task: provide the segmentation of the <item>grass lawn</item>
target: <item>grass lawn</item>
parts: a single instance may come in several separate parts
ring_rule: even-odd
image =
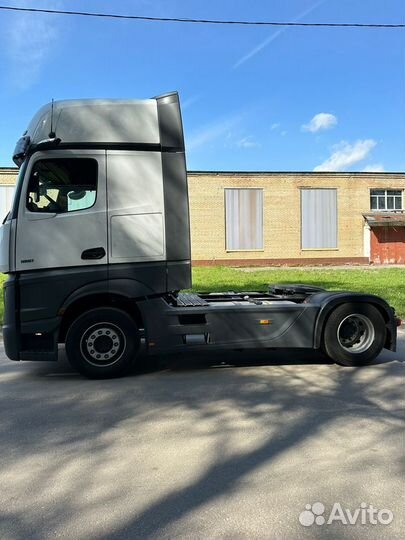
[[[280,268],[270,269],[256,269],[248,271],[236,268],[220,267],[195,267],[193,271],[193,290],[202,292],[206,291],[251,290],[266,290],[269,283],[302,283],[320,286],[332,290],[348,290],[371,293],[383,297],[395,308],[397,313],[401,318],[405,320],[405,268],[333,269],[322,268],[316,269],[304,268],[284,269]],[[3,294],[0,298],[0,320],[2,323],[4,310],[3,301]],[[4,275],[0,275],[0,286],[6,278]]]
[[[236,290],[266,290],[268,284],[281,283],[301,283],[319,286],[331,290],[347,290],[371,293],[383,297],[389,304],[393,306],[400,317],[405,320],[405,268],[352,268],[348,269],[306,268],[296,268],[252,269],[248,271],[236,268],[220,267],[195,267],[193,271],[193,290],[202,292]]]

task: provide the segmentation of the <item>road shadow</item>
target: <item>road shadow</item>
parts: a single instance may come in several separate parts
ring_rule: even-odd
[[[66,531],[72,537],[72,524],[79,517],[97,511],[107,516],[111,508],[121,508],[120,522],[93,533],[89,531],[75,537],[102,540],[173,538],[178,525],[208,505],[235,495],[243,484],[265,467],[272,467],[273,474],[280,459],[311,441],[322,439],[326,431],[340,434],[330,440],[331,452],[316,464],[319,478],[342,466],[335,453],[346,436],[346,426],[361,420],[378,424],[379,428],[353,442],[355,452],[350,454],[350,466],[353,476],[376,466],[376,456],[370,450],[404,430],[403,410],[400,405],[402,398],[403,365],[396,362],[384,362],[368,368],[343,368],[325,363],[324,357],[295,350],[290,358],[291,351],[263,351],[259,353],[230,353],[209,357],[188,355],[184,358],[166,358],[166,366],[151,369],[124,379],[101,381],[87,381],[71,370],[63,357],[58,365],[31,366],[14,364],[0,372],[0,390],[2,471],[12,476],[8,489],[12,494],[15,486],[25,489],[27,478],[35,488],[35,497],[0,508],[0,532],[12,528],[14,540],[46,539],[48,530]],[[148,504],[128,506],[128,493],[135,499],[141,476],[146,482],[144,466],[137,462],[137,454],[150,427],[157,422],[163,427],[156,432],[153,444],[160,446],[162,456],[167,445],[173,444],[181,457],[189,439],[199,440],[202,429],[210,445],[210,458],[197,474],[193,474],[181,485],[167,483],[163,491],[157,491]],[[251,445],[235,450],[230,441],[244,440],[244,427],[233,417],[235,410],[245,422],[252,422],[262,436]],[[403,474],[403,456],[393,455],[386,471],[386,482]],[[362,501],[364,487],[348,481],[347,494]],[[333,540],[345,537],[334,529],[323,529],[320,537]],[[124,432],[131,435],[124,454],[117,445]],[[187,431],[180,436],[177,427],[179,417],[188,418]],[[17,465],[33,460],[42,465],[21,471]],[[266,478],[266,497],[272,498],[272,478]],[[81,472],[72,480],[68,473],[79,464]],[[396,530],[383,529],[390,538],[399,538]],[[179,456],[179,472],[190,465]],[[94,498],[90,494],[100,486],[103,491]],[[46,514],[38,512],[37,501],[46,509]],[[163,467],[158,451],[155,466]],[[296,478],[300,479],[300,470],[291,470]],[[52,492],[52,504],[48,498],[48,492]],[[319,534],[311,529],[311,538]],[[283,518],[296,520],[296,515]],[[109,473],[113,463],[114,474]]]

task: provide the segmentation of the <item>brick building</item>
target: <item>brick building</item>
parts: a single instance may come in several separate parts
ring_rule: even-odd
[[[228,172],[188,172],[193,265],[268,265],[343,264],[347,263],[368,264],[392,264],[405,263],[405,173],[400,173]],[[10,206],[18,170],[12,168],[0,168],[0,209],[2,219]]]
[[[10,208],[12,199],[14,194],[14,187],[16,182],[17,176],[17,169],[13,168],[0,168],[0,223],[4,218]]]
[[[385,263],[405,263],[405,173],[356,173],[220,172],[189,172],[189,183],[193,264],[252,265],[304,264]]]

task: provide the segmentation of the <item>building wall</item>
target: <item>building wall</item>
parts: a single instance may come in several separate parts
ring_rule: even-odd
[[[12,185],[14,186],[16,182],[18,173],[18,169],[14,168],[0,168],[0,185]]]
[[[202,173],[188,173],[191,221],[192,259],[195,264],[276,264],[343,263],[348,262],[369,263],[369,236],[365,230],[365,221],[362,214],[370,210],[370,189],[405,189],[405,174],[379,173]],[[264,201],[264,250],[227,252],[225,244],[225,215],[224,192],[225,188],[262,188]],[[301,250],[301,203],[300,188],[337,188],[338,222],[338,249]]]
[[[17,177],[17,170],[13,168],[4,168],[0,170],[0,224],[8,212],[9,212],[14,194],[15,189],[15,185]]]

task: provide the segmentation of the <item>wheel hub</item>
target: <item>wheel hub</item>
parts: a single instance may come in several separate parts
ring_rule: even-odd
[[[98,323],[84,332],[81,341],[81,350],[87,361],[94,365],[103,366],[110,365],[118,360],[122,355],[125,348],[125,337],[121,330],[111,323]]]
[[[93,345],[94,348],[97,352],[102,353],[106,353],[112,349],[113,345],[112,339],[109,336],[103,335],[102,336],[96,337],[93,344],[89,342],[89,345]]]
[[[357,320],[353,319],[348,319],[342,326],[340,334],[341,334],[341,341],[347,346],[351,346],[358,342],[361,338],[364,333],[364,327]]]

